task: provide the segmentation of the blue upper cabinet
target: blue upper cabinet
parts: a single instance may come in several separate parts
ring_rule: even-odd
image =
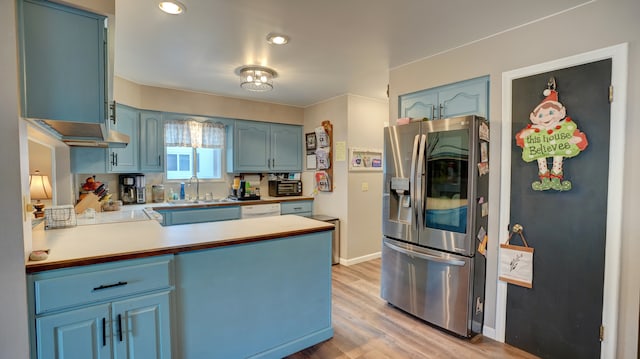
[[[402,118],[406,117],[415,118],[423,118],[434,119],[437,115],[437,109],[439,108],[438,101],[438,97],[436,91],[422,91],[415,93],[409,94],[401,97],[399,102],[400,106],[399,117]]]
[[[263,172],[268,171],[271,157],[270,154],[270,125],[267,123],[248,121],[236,121],[234,126],[233,151],[233,161],[227,164],[227,168],[228,172]]]
[[[461,116],[473,114],[488,118],[488,107],[489,77],[486,76],[413,93],[399,96],[399,117],[423,118],[436,119]]]
[[[162,112],[146,111],[140,112],[140,141],[139,145],[140,149],[140,170],[144,172],[162,172],[164,169],[163,163],[164,145],[164,135],[162,117]]]
[[[116,117],[115,125],[110,123],[110,129],[126,134],[130,137],[130,143],[124,148],[110,148],[108,151],[108,157],[107,161],[108,171],[117,173],[122,172],[130,172],[139,170],[138,160],[139,152],[139,126],[140,110],[117,104],[115,109],[116,113]]]
[[[302,170],[302,127],[298,126],[277,124],[271,124],[271,163],[270,172],[297,172]]]
[[[36,0],[23,0],[19,2],[21,19],[20,24],[22,83],[22,97],[23,113],[24,117],[71,121],[105,123],[107,95],[106,86],[106,36],[105,17],[65,6]]]
[[[233,150],[229,154],[227,166],[227,172],[234,173],[295,172],[300,172],[302,168],[302,127],[297,125],[276,124],[261,122],[236,120],[234,125],[233,136],[229,139],[230,143],[228,148]]]

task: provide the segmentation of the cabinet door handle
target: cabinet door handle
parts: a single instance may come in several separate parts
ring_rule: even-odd
[[[439,107],[440,109],[439,114],[439,118],[442,119],[444,115],[444,112],[445,108],[443,104],[440,104]]]
[[[161,166],[161,155],[158,155],[158,166]]]
[[[122,329],[122,318],[121,314],[119,314],[117,315],[118,327],[118,337],[120,342],[124,341],[123,340]]]
[[[93,291],[97,291],[115,287],[123,286],[128,284],[128,282],[119,281],[119,282],[113,284],[103,285],[98,286],[93,288]]]
[[[114,126],[115,125],[116,125],[117,120],[116,117],[116,105],[114,100],[111,104],[109,104],[110,113],[109,117]]]
[[[103,317],[102,320],[102,345],[103,347],[106,346],[106,318]]]
[[[114,153],[114,157],[115,161],[114,166],[117,166],[118,164],[118,154],[116,153]]]

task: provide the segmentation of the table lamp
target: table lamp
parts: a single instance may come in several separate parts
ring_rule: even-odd
[[[34,213],[35,218],[40,218],[44,217],[43,207],[44,209],[45,205],[40,200],[52,199],[52,190],[51,185],[49,179],[47,175],[42,175],[39,170],[36,170],[34,174],[30,175],[29,178],[30,196],[32,200],[37,200],[37,203],[33,205],[36,210]]]

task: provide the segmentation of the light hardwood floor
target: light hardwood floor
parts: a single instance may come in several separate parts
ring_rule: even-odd
[[[380,258],[348,267],[339,265],[333,266],[333,318],[334,338],[287,357],[289,359],[356,359],[417,358],[460,359],[473,358],[538,358],[514,347],[480,336],[471,341],[453,336],[431,326],[387,304],[380,296]]]

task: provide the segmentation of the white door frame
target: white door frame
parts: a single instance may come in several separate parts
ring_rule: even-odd
[[[501,191],[499,229],[507,228],[510,216],[511,180],[511,163],[512,131],[511,112],[512,80],[551,71],[612,58],[612,76],[611,83],[614,89],[614,100],[611,105],[609,169],[607,206],[605,264],[602,322],[606,330],[601,349],[601,358],[615,358],[617,339],[618,309],[620,266],[621,232],[624,164],[624,148],[626,113],[627,81],[627,60],[628,44],[624,43],[610,47],[502,73],[502,112]],[[496,339],[504,343],[505,337],[507,286],[506,282],[498,281],[496,304]],[[505,243],[508,236],[507,231],[499,230],[499,243]]]

